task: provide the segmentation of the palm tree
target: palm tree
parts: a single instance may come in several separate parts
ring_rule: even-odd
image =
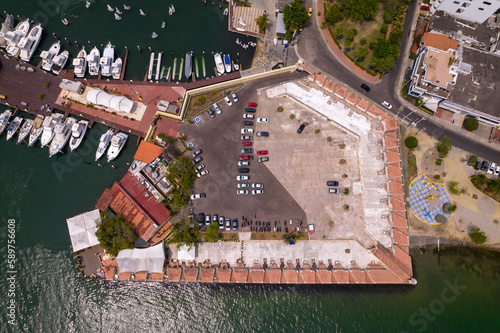
[[[259,28],[261,33],[264,33],[270,22],[269,16],[268,14],[264,14],[255,19],[256,24],[260,27]]]
[[[293,233],[286,233],[282,235],[282,236],[284,243],[289,244],[290,244],[290,241],[294,240],[295,236]]]

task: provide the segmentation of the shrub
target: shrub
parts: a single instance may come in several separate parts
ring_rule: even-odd
[[[388,27],[386,23],[383,23],[380,29],[380,31],[382,34],[386,34],[388,30]]]
[[[346,210],[349,210],[350,206],[348,205],[344,205],[343,209],[344,207],[344,210],[348,211]]]
[[[283,107],[280,106],[277,108],[277,112],[283,112],[284,111]]]
[[[349,40],[345,40],[344,43],[344,47],[347,49],[351,47],[351,43],[353,43]]]
[[[112,110],[111,115],[116,115],[116,113],[117,112],[113,111]]]
[[[347,188],[344,189],[344,194],[347,195],[349,195],[349,189]]]
[[[39,99],[43,99],[44,95],[44,93],[40,93],[38,96]]]
[[[415,149],[418,145],[418,139],[416,137],[412,136],[408,136],[405,140],[405,146],[409,149]]]
[[[468,117],[467,117],[464,122],[463,124],[466,129],[472,132],[478,129],[479,125],[479,123],[477,119],[476,118]]]
[[[366,38],[361,38],[360,43],[362,45],[366,45],[367,41]]]
[[[448,184],[449,189],[452,194],[456,195],[460,195],[461,193],[461,192],[458,188],[459,182],[455,181],[450,181]]]
[[[434,175],[434,179],[436,180],[440,180],[441,176],[439,175]]]
[[[452,147],[451,139],[448,137],[442,137],[438,143],[436,143],[436,148],[439,153],[439,157],[442,158],[446,158],[448,154]]]
[[[321,130],[320,129],[316,129],[314,132],[317,134],[319,134]]]
[[[412,52],[411,52],[409,56],[411,60],[412,59],[416,59],[417,57],[416,53]]]
[[[295,115],[293,114],[292,113],[289,117],[291,118],[289,119],[293,119],[291,120],[295,119]]]
[[[384,23],[389,24],[393,22],[394,16],[391,12],[387,11],[385,13],[384,11],[383,20],[384,18]]]
[[[343,174],[342,177],[344,179],[348,178],[348,175],[347,174]]]
[[[50,84],[50,82],[48,81],[44,83],[43,87],[48,88]]]
[[[193,120],[192,119],[188,119],[188,123],[191,124],[193,124]]]
[[[476,244],[481,244],[485,243],[487,238],[484,233],[479,227],[472,227],[469,231],[469,235],[472,241]]]
[[[437,166],[441,166],[442,164],[442,159],[437,159],[435,163]]]

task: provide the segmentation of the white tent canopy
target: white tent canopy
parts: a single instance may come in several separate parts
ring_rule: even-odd
[[[84,213],[67,219],[67,223],[74,253],[86,248],[94,246],[100,244],[95,234],[97,229],[97,224],[100,224],[101,220],[99,210],[95,208],[95,210]]]
[[[105,107],[110,108],[119,112],[131,113],[135,102],[130,100],[124,96],[120,96],[112,95],[106,92],[99,89],[90,89],[87,94],[86,98],[89,103],[100,105]]]
[[[120,271],[121,272],[136,272],[145,271],[157,273],[162,273],[165,259],[164,244],[163,242],[159,244],[145,249],[123,250],[119,252],[116,258]]]
[[[179,248],[178,253],[178,260],[195,260],[196,256],[196,248],[193,246],[189,247],[185,245],[183,245]]]

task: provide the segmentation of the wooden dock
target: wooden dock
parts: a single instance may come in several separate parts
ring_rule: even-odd
[[[124,80],[125,70],[127,62],[128,54],[128,48],[126,48],[126,51],[124,59],[122,66],[122,71],[120,76],[120,80]]]

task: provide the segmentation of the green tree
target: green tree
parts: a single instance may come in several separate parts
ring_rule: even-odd
[[[325,21],[330,24],[335,24],[339,22],[344,18],[344,14],[341,10],[338,4],[335,4],[330,7],[325,16]]]
[[[99,224],[96,232],[96,236],[99,241],[102,248],[112,255],[117,255],[120,250],[133,248],[133,244],[138,238],[131,223],[125,220],[124,216],[119,215],[112,217],[106,218]]]
[[[389,24],[393,22],[394,16],[391,12],[387,11],[385,11],[383,16],[384,22],[384,23]]]
[[[451,139],[448,137],[442,137],[439,142],[436,143],[436,148],[439,154],[440,158],[446,158],[448,154],[452,147]]]
[[[219,239],[218,227],[218,223],[214,221],[211,224],[206,230],[203,237],[204,241],[209,242],[217,242]]]
[[[355,36],[357,35],[357,30],[353,28],[354,29],[350,29],[346,34],[346,39],[351,40],[349,41],[353,41]]]
[[[337,39],[340,39],[343,33],[343,28],[339,26],[340,27],[336,27],[334,31],[334,33]]]
[[[364,47],[359,47],[357,48],[355,53],[357,58],[364,58],[368,53],[367,49]]]
[[[201,239],[201,233],[199,229],[195,227],[189,226],[187,225],[184,219],[173,226],[172,234],[168,242],[169,244],[173,243],[177,243],[177,248],[179,248],[184,244],[190,248],[193,246],[198,247],[198,243]]]
[[[405,140],[405,146],[409,149],[413,149],[417,147],[418,145],[418,139],[416,137],[412,136],[408,136]]]
[[[479,227],[471,227],[469,231],[469,235],[472,241],[476,244],[482,244],[486,242],[487,238],[484,233]]]
[[[351,40],[346,39],[344,42],[344,46],[346,49],[350,48],[352,43]]]
[[[295,236],[293,233],[284,233],[282,236],[282,238],[284,242],[284,243],[289,244],[290,244],[290,241],[293,241]]]
[[[264,33],[270,22],[269,15],[267,14],[262,14],[264,15],[259,16],[255,21],[260,30],[261,33]]]
[[[387,24],[383,23],[380,29],[380,31],[382,34],[386,34],[388,30],[388,28]]]
[[[172,212],[175,213],[184,207],[185,207],[189,199],[191,192],[190,188],[193,182],[196,177],[194,168],[190,158],[182,156],[168,164],[166,179],[171,183],[173,188],[163,203],[171,208]]]
[[[308,23],[310,18],[309,19],[308,13],[302,0],[295,0],[288,5],[284,7],[283,12],[283,18],[286,30],[285,39],[291,41],[294,32],[300,27]]]
[[[349,17],[353,20],[362,21],[368,21],[372,20],[376,17],[378,10],[378,0],[342,0],[340,3],[340,7],[343,12],[347,13]]]
[[[366,45],[367,41],[367,39],[365,38],[361,38],[360,41],[361,46],[362,45]]]
[[[476,118],[468,117],[467,117],[464,122],[463,124],[466,129],[472,132],[478,129],[479,125],[479,123],[477,119]]]

